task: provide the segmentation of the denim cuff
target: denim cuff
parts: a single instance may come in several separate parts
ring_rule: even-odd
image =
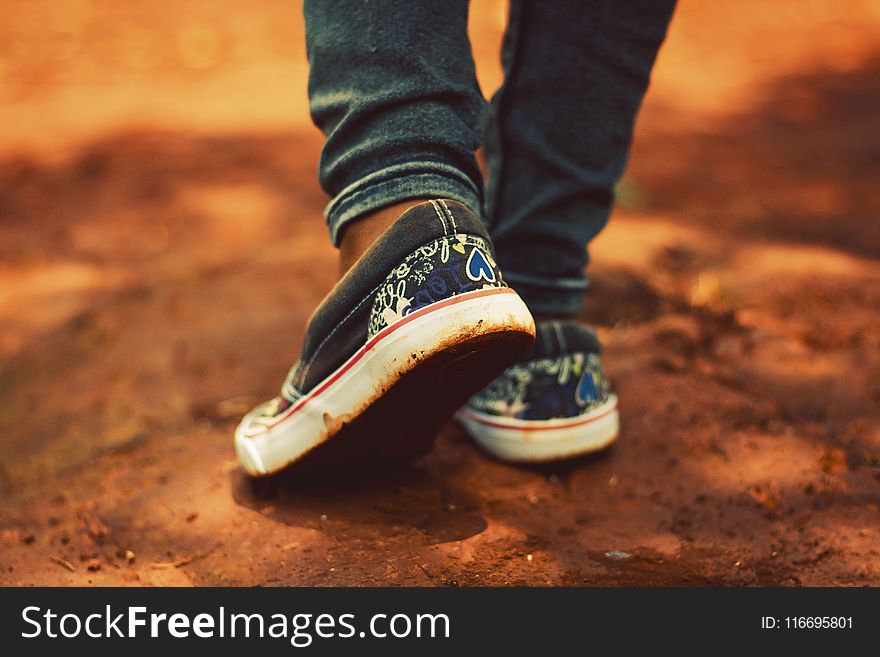
[[[468,176],[456,167],[443,163],[428,161],[417,161],[391,166],[377,171],[349,185],[333,198],[326,208],[325,212],[333,245],[338,246],[342,231],[347,223],[382,208],[411,199],[445,198],[463,203],[477,215],[481,214],[482,196],[480,190]]]
[[[539,277],[521,274],[510,270],[510,264],[503,270],[504,281],[519,294],[533,314],[546,315],[560,317],[573,316],[580,312],[586,293],[588,284],[585,278],[548,279]]]

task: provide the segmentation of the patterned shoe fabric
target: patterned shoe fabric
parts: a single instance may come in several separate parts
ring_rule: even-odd
[[[463,425],[481,446],[500,459],[514,461],[545,461],[571,457],[603,449],[615,440],[619,427],[616,397],[600,365],[600,342],[591,330],[573,321],[540,322],[536,329],[536,341],[529,353],[469,400],[458,416]]]
[[[376,293],[369,318],[368,337],[372,337],[388,326],[421,309],[453,296],[475,291],[506,287],[498,267],[491,254],[492,249],[488,241],[478,236],[458,233],[451,236],[444,236],[421,247],[412,253],[390,274]]]
[[[324,460],[337,464],[400,459],[425,450],[439,429],[467,399],[526,351],[534,339],[534,323],[523,301],[504,282],[482,222],[463,205],[450,201],[436,200],[415,205],[387,230],[332,290],[311,317],[299,361],[290,370],[278,396],[248,412],[235,432],[236,451],[245,470],[252,475],[268,475],[313,452],[333,456]]]

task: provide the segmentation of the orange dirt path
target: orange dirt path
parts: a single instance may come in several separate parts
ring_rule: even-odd
[[[274,393],[297,352],[308,314],[333,283],[335,258],[320,215],[326,200],[314,178],[321,137],[308,121],[301,19],[296,3],[144,0],[0,0],[0,315],[0,584],[391,585],[859,585],[880,583],[880,42],[880,11],[875,1],[682,2],[656,71],[615,216],[592,248],[592,292],[583,317],[597,326],[607,347],[604,360],[621,398],[623,437],[608,455],[538,468],[513,468],[485,457],[454,424],[444,429],[433,452],[406,471],[365,478],[251,486],[234,463],[230,434],[241,412]],[[484,91],[498,84],[502,2],[476,4],[471,28]]]

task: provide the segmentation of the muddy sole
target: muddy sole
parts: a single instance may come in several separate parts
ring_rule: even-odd
[[[240,462],[249,475],[266,476],[301,461],[313,467],[373,466],[410,460],[428,449],[440,428],[470,396],[478,391],[526,352],[534,339],[534,324],[526,306],[514,291],[504,288],[476,292],[447,300],[394,324],[371,340],[348,361],[269,427],[253,430],[246,417],[236,432],[236,446]]]
[[[303,468],[336,468],[359,470],[370,467],[379,469],[394,468],[407,463],[429,451],[437,434],[467,400],[505,370],[515,360],[526,353],[532,341],[529,335],[515,330],[481,336],[443,351],[426,360],[417,368],[406,374],[362,414],[343,426],[333,438],[321,444],[287,469],[291,474]]]

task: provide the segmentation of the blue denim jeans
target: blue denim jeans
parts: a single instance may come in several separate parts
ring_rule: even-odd
[[[321,185],[332,198],[326,212],[332,240],[337,245],[347,223],[384,207],[410,199],[440,197],[458,200],[482,215],[495,245],[504,276],[537,314],[568,315],[578,312],[586,290],[587,243],[605,226],[613,203],[614,187],[626,163],[635,118],[674,7],[674,0],[510,0],[510,14],[502,49],[504,83],[489,103],[479,90],[467,30],[468,0],[304,0],[307,48],[310,63],[309,92],[312,119],[326,136],[319,172]],[[483,144],[488,173],[485,185],[474,154]]]

